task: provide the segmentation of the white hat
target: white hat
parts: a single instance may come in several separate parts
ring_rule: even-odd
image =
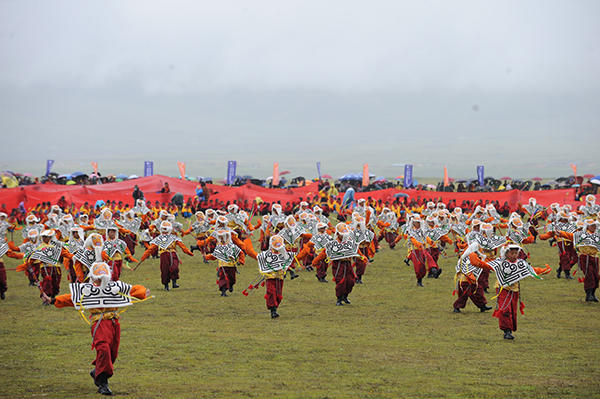
[[[171,222],[167,221],[162,221],[160,225],[160,232],[164,234],[171,233],[173,229]]]

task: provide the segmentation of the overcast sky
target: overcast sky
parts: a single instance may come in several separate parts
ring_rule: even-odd
[[[143,160],[154,161],[156,174],[178,175],[177,161],[186,162],[188,175],[224,178],[228,160],[238,160],[238,172],[264,178],[271,175],[274,161],[294,175],[316,177],[316,161],[322,162],[322,172],[338,177],[347,172],[360,172],[365,162],[376,175],[391,177],[403,173],[402,163],[415,164],[414,176],[442,176],[445,164],[451,177],[474,177],[477,164],[486,166],[486,175],[522,177],[569,175],[571,163],[577,163],[579,172],[600,174],[597,158],[600,135],[600,1],[189,1],[0,1],[0,168],[44,175],[46,159],[55,159],[55,172],[91,171],[90,161],[97,161],[101,173],[143,174]]]

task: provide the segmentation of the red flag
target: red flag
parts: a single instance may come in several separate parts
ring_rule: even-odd
[[[98,174],[98,163],[96,162],[91,162],[91,163],[93,167],[95,175],[96,174]]]
[[[273,177],[272,184],[273,186],[277,186],[279,183],[279,165],[276,161],[274,164],[273,173]]]
[[[444,187],[447,187],[449,184],[449,180],[448,175],[447,168],[448,167],[444,166]]]
[[[577,177],[577,164],[570,164],[571,167],[573,171],[575,177]]]
[[[181,176],[181,179],[185,179],[185,163],[183,162],[178,162],[177,161]]]
[[[362,185],[363,187],[367,187],[369,184],[369,168],[367,163],[366,162],[363,166],[363,174]]]

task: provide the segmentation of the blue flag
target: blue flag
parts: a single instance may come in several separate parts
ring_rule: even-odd
[[[480,187],[484,187],[485,184],[484,179],[484,166],[477,166],[477,175]]]
[[[145,161],[144,170],[144,177],[152,176],[154,174],[153,171],[153,162],[151,161]]]
[[[47,165],[46,176],[48,176],[50,174],[51,170],[52,167],[54,162],[56,161],[52,160],[47,160]]]
[[[321,179],[321,169],[320,171],[321,166],[321,162],[317,162],[316,165],[317,165],[318,175],[319,179]]]
[[[235,181],[236,169],[237,162],[235,161],[228,161],[227,179],[227,183],[228,185],[232,185]]]
[[[410,165],[406,164],[405,166],[404,179],[404,188],[408,189],[412,186],[413,182],[413,173],[412,175],[413,169],[413,165]]]

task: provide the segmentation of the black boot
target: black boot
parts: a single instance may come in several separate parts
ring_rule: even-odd
[[[233,285],[231,285],[229,289],[229,292],[233,292]]]
[[[166,291],[170,291],[169,285],[168,283],[164,285],[165,292]]]
[[[564,271],[565,277],[565,279],[570,280],[574,279],[573,278],[570,274],[570,270],[566,270]]]
[[[226,294],[227,288],[224,287],[220,289],[221,293],[221,297],[228,297],[227,292]]]
[[[295,279],[296,278],[300,276],[294,272],[296,271],[294,271],[294,270],[290,268],[290,269],[287,270],[289,271],[291,280]]]
[[[591,297],[593,302],[597,302],[599,301],[597,297],[595,295],[596,288],[590,290],[591,292]]]
[[[561,273],[562,271],[560,267],[558,267],[557,270],[557,278],[561,278]]]
[[[433,278],[435,273],[435,269],[432,269],[428,272],[427,277],[428,278]]]
[[[30,280],[29,285],[30,286],[37,286],[37,285],[36,281],[32,280]]]
[[[343,297],[339,296],[337,298],[336,306],[341,306],[343,305],[342,298]]]
[[[95,380],[99,388],[98,389],[98,393],[109,396],[112,395],[112,391],[109,389],[108,384],[108,378],[101,374],[96,380]]]
[[[456,313],[462,313],[460,308],[454,308],[453,312]]]
[[[409,260],[410,259],[406,258],[404,259],[404,263],[408,266],[410,266]]]
[[[434,276],[435,280],[436,279],[441,275],[442,271],[442,269],[440,268],[438,268]]]
[[[420,277],[417,281],[417,286],[420,287],[424,287],[422,283],[422,279]]]
[[[593,299],[592,290],[590,289],[587,290],[586,291],[585,289],[586,297],[585,301],[589,302],[594,301]]]
[[[199,246],[195,245],[191,245],[193,246],[190,246],[190,250],[192,253],[196,250],[200,251],[198,250],[200,250]]]
[[[311,265],[307,265],[309,266],[306,266],[306,270],[309,271],[314,271],[314,269]]]
[[[489,294],[489,292],[488,288],[485,288],[483,289],[484,293]]]
[[[3,292],[1,293],[0,294],[0,299],[3,300],[5,299],[5,293]]]
[[[357,284],[365,284],[362,281],[362,276],[358,276],[355,282]]]
[[[490,310],[493,308],[491,307],[486,305],[482,305],[484,306],[480,307],[480,312],[484,312],[488,310]]]
[[[277,312],[277,308],[273,307],[274,308],[270,308],[271,314],[271,318],[275,318],[279,317],[279,314]]]
[[[351,302],[348,298],[348,294],[346,294],[341,297],[343,302],[347,304],[350,304]]]
[[[512,331],[508,329],[506,330],[504,330],[504,337],[502,338],[509,340],[514,340],[514,336],[510,333],[512,333]]]
[[[95,376],[95,369],[93,369],[90,373],[90,375],[94,380],[95,385],[99,387],[101,385],[96,381]]]
[[[172,282],[172,286],[173,288],[177,288],[181,287],[177,284],[177,280],[175,279],[173,279]]]

